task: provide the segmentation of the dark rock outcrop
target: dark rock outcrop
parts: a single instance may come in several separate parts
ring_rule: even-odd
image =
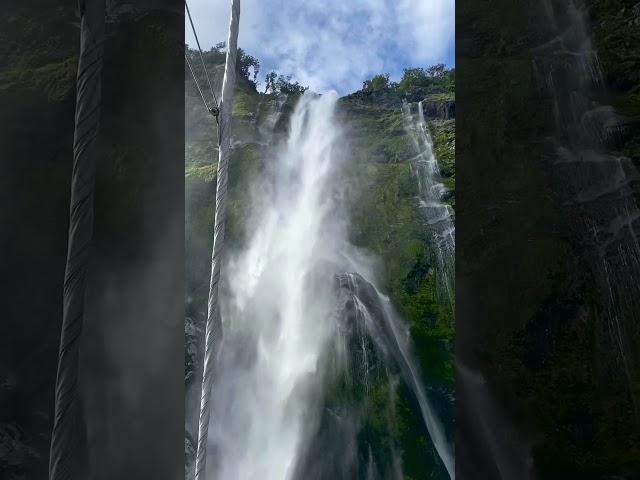
[[[423,107],[425,118],[430,119],[434,119],[447,120],[455,118],[455,102],[453,99],[443,98],[429,98],[429,97],[423,100]]]

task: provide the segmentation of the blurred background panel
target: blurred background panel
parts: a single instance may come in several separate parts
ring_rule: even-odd
[[[639,277],[639,179],[638,41],[640,6],[634,1],[456,1],[458,95],[457,309],[457,474],[461,478],[638,478],[640,453],[638,396],[640,392]]]
[[[97,171],[94,234],[88,278],[86,315],[80,348],[80,390],[85,418],[90,478],[183,478],[184,337],[183,326],[184,204],[183,151],[183,62],[184,28],[183,3],[175,1],[107,2],[100,130],[97,141]],[[0,57],[0,151],[2,258],[0,262],[3,310],[0,337],[0,466],[3,478],[46,478],[62,308],[62,292],[67,244],[77,65],[79,50],[79,14],[75,2],[7,2],[0,16],[2,42]]]

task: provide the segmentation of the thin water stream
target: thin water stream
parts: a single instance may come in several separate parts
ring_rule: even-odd
[[[597,283],[599,311],[606,327],[605,334],[610,337],[610,352],[616,366],[609,375],[617,376],[622,372],[623,381],[627,383],[630,395],[634,396],[630,372],[638,358],[633,351],[629,340],[640,318],[637,313],[640,307],[640,245],[637,240],[640,229],[640,215],[636,195],[639,173],[632,160],[617,152],[618,142],[624,135],[627,127],[625,120],[610,106],[605,104],[607,93],[599,59],[591,38],[588,7],[584,2],[576,1],[557,3],[547,0],[543,3],[550,40],[535,49],[533,61],[541,94],[551,101],[554,115],[556,132],[549,140],[550,148],[551,171],[559,192],[572,229],[588,254],[583,257]],[[637,416],[638,412],[637,398],[633,398]]]
[[[434,147],[424,114],[423,103],[412,104],[404,102],[403,107],[403,115],[406,129],[412,141],[416,155],[411,161],[412,168],[418,183],[419,197],[419,204],[424,217],[425,225],[433,251],[437,260],[438,288],[442,298],[451,306],[451,311],[455,312],[455,221],[453,208],[442,200],[447,190],[442,181],[439,164],[434,152]]]

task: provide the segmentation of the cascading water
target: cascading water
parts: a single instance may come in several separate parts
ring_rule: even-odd
[[[408,332],[399,321],[391,305],[389,298],[381,294],[374,286],[359,275],[354,273],[346,273],[338,276],[339,285],[347,292],[347,306],[358,321],[362,322],[364,329],[377,345],[377,350],[382,352],[386,359],[386,363],[393,363],[397,365],[405,382],[408,384],[414,395],[427,429],[437,452],[451,478],[455,478],[455,470],[453,454],[443,426],[436,416],[412,357]],[[368,379],[368,368],[366,354],[366,350],[362,348],[365,370],[363,374],[366,383]]]
[[[606,321],[612,348],[620,367],[611,368],[609,375],[623,371],[632,397],[633,393],[629,373],[632,363],[639,360],[628,344],[629,332],[624,330],[638,325],[640,306],[640,279],[636,272],[640,271],[640,245],[637,240],[640,229],[640,213],[636,200],[639,174],[631,159],[615,152],[617,143],[624,136],[627,127],[623,118],[611,107],[600,103],[600,99],[607,97],[598,56],[592,45],[588,22],[588,10],[583,2],[553,2],[548,0],[543,3],[546,15],[545,24],[551,39],[534,51],[534,67],[542,95],[547,95],[552,103],[557,132],[550,140],[551,169],[573,230],[582,243],[589,237],[585,245],[584,265],[589,265],[600,291],[600,308]]]
[[[287,139],[271,156],[259,184],[248,186],[253,192],[253,214],[247,225],[248,243],[240,251],[234,252],[225,268],[226,285],[221,296],[224,333],[215,367],[207,467],[210,477],[244,480],[323,479],[363,479],[402,478],[402,465],[395,445],[384,450],[361,423],[365,407],[370,404],[370,389],[381,382],[389,386],[390,399],[399,378],[413,395],[416,407],[434,444],[437,478],[454,477],[452,447],[431,403],[410,350],[408,334],[393,312],[389,301],[363,277],[373,278],[364,254],[348,244],[340,194],[340,169],[344,152],[334,114],[338,96],[332,93],[321,96],[305,93],[298,101],[292,115]],[[389,431],[395,428],[392,408],[386,420]]]
[[[266,140],[270,138],[278,124],[279,121],[282,116],[282,112],[283,108],[286,103],[288,96],[287,94],[280,93],[275,96],[275,99],[267,104],[265,109],[261,103],[259,109],[260,110],[266,110],[264,120],[259,124],[258,129],[262,139]]]
[[[300,444],[314,420],[313,378],[319,371],[319,358],[331,334],[330,313],[330,285],[316,284],[317,260],[330,254],[333,244],[327,218],[332,206],[328,193],[333,167],[333,147],[338,133],[331,122],[336,95],[328,95],[318,98],[306,95],[300,101],[292,117],[289,138],[272,172],[272,185],[264,184],[255,214],[255,227],[246,250],[231,260],[227,272],[229,290],[224,308],[224,338],[213,396],[214,420],[209,427],[215,453],[212,463],[213,478],[264,479],[284,479],[291,478]]]
[[[451,311],[455,312],[455,231],[454,212],[451,206],[442,201],[447,190],[442,181],[439,164],[434,154],[433,142],[425,119],[422,100],[417,105],[404,102],[402,108],[405,127],[412,141],[416,155],[411,161],[411,165],[418,184],[420,206],[424,216],[426,228],[430,238],[430,243],[437,260],[439,283],[438,288],[443,300],[449,304]]]

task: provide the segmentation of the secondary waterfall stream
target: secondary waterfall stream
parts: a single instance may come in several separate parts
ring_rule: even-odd
[[[412,141],[416,155],[411,161],[412,168],[418,183],[419,201],[433,250],[436,257],[439,282],[438,289],[443,300],[450,305],[452,311],[455,311],[455,232],[454,213],[452,207],[442,200],[446,190],[441,180],[440,169],[437,158],[434,154],[433,142],[426,123],[422,100],[416,104],[403,103],[403,115],[406,129]]]
[[[325,478],[364,479],[402,478],[402,466],[394,446],[382,451],[381,442],[361,440],[361,417],[373,384],[390,385],[391,399],[398,380],[405,384],[432,440],[438,465],[446,477],[454,478],[453,450],[434,409],[412,354],[408,332],[392,308],[389,300],[372,286],[374,276],[364,254],[350,245],[347,239],[347,223],[340,195],[340,170],[345,154],[335,115],[337,94],[304,94],[298,101],[291,116],[288,136],[275,151],[260,180],[250,187],[253,197],[251,218],[248,224],[246,246],[232,254],[224,273],[226,281],[222,306],[224,333],[215,367],[207,467],[211,478],[247,480],[321,479]]]
[[[592,44],[587,6],[582,2],[571,1],[557,4],[545,0],[545,27],[549,30],[550,40],[535,49],[533,63],[541,93],[549,98],[552,104],[556,130],[555,135],[549,139],[550,172],[557,183],[556,188],[561,194],[571,227],[584,242],[588,253],[584,259],[598,285],[599,309],[606,325],[605,335],[610,337],[610,355],[615,365],[608,375],[620,376],[626,382],[638,416],[640,410],[633,389],[629,371],[638,357],[629,344],[629,337],[640,319],[637,312],[640,306],[640,280],[636,272],[640,267],[640,214],[635,195],[640,175],[632,160],[618,152],[618,144],[628,127],[624,118],[610,106],[600,102],[608,97],[598,55]]]

